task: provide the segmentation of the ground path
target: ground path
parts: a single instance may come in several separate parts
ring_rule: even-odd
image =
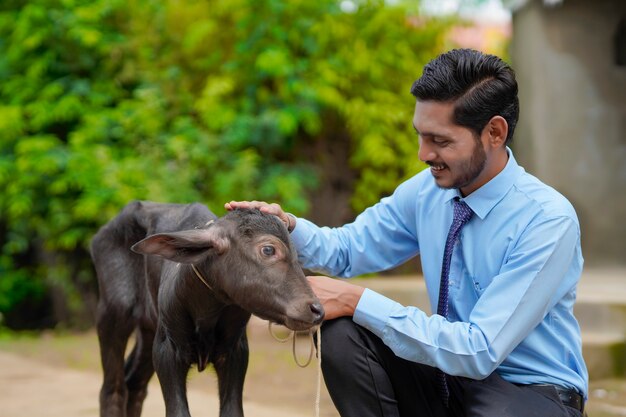
[[[0,417],[98,417],[98,394],[101,382],[96,336],[93,331],[83,335],[68,337],[45,335],[24,342],[20,340],[0,341]],[[315,363],[303,370],[294,364],[290,345],[281,344],[272,339],[267,331],[266,323],[254,317],[248,329],[251,355],[244,391],[244,412],[251,417],[297,417],[314,416],[314,403],[317,377]],[[626,305],[626,285],[626,270],[621,269],[610,273],[587,273],[580,285],[579,300],[598,304],[615,303]],[[592,381],[590,388],[589,417],[626,417],[626,378]],[[201,374],[191,371],[189,383],[189,402],[193,417],[217,416],[218,407],[215,378],[210,371]],[[414,291],[417,304],[424,301],[423,282],[413,279],[370,280],[368,286],[401,297]],[[144,409],[143,417],[164,416],[164,407],[158,383],[153,377]],[[322,391],[321,417],[339,417],[323,386]],[[304,358],[308,352],[307,337],[299,337],[299,357]],[[609,325],[619,330],[621,326],[609,321]]]
[[[60,359],[52,352],[48,355],[44,349],[38,348],[33,351],[30,347],[22,352],[0,350],[0,417],[30,417],[35,416],[58,417],[95,417],[99,416],[98,397],[101,381],[101,373],[97,366],[97,354],[94,333],[84,336],[89,341],[69,342],[78,346],[69,349],[76,349],[75,355],[88,354],[88,365],[77,368],[64,364],[72,359]],[[315,361],[305,369],[298,368],[292,361],[291,345],[281,344],[270,338],[265,326],[257,319],[249,329],[251,352],[250,364],[244,391],[244,411],[247,417],[307,417],[315,415],[316,374]],[[202,374],[192,371],[190,375],[188,397],[191,413],[195,417],[217,417],[219,407],[215,377],[210,371]],[[149,386],[149,393],[144,405],[143,417],[164,416],[164,405],[157,380],[154,376]],[[323,391],[321,417],[334,417],[338,416],[324,388]],[[298,341],[303,358],[308,350],[307,337],[300,337]],[[44,337],[35,343],[50,344]],[[87,344],[89,352],[78,352]]]

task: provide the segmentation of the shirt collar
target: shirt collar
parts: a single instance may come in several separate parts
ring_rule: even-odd
[[[458,189],[452,189],[446,190],[445,201],[447,202],[457,197],[465,201],[468,205],[479,218],[484,219],[500,200],[504,197],[520,175],[524,172],[523,168],[518,165],[510,148],[506,147],[509,158],[506,165],[503,170],[488,182],[465,198],[462,198]]]

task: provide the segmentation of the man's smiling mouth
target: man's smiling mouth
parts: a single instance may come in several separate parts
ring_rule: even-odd
[[[447,168],[448,167],[444,164],[429,164],[432,171],[437,172],[443,171],[443,170]]]

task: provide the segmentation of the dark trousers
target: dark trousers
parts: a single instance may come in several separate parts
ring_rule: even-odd
[[[447,376],[450,394],[449,407],[444,406],[437,387],[435,368],[398,358],[377,336],[347,318],[326,321],[322,327],[322,368],[325,382],[333,402],[342,417],[390,417],[394,416],[413,417],[549,417],[582,416],[581,412],[562,404],[555,389],[550,386],[519,386],[505,381],[495,373],[483,380],[475,380],[463,377]]]

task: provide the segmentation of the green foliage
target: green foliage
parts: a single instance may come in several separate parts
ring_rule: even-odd
[[[223,203],[234,199],[262,199],[279,202],[288,210],[304,215],[311,209],[307,193],[324,183],[325,175],[318,162],[327,156],[315,150],[333,148],[334,141],[347,140],[352,155],[346,162],[357,175],[351,206],[358,212],[391,191],[401,181],[419,170],[416,139],[410,126],[414,101],[408,91],[423,64],[441,50],[447,23],[422,19],[407,4],[386,5],[384,1],[355,1],[356,11],[344,12],[336,0],[266,0],[6,0],[0,8],[0,314],[9,311],[25,298],[40,295],[45,288],[62,288],[70,315],[84,308],[85,296],[96,291],[87,253],[90,238],[97,229],[132,199],[179,202],[202,201],[221,215]]]

